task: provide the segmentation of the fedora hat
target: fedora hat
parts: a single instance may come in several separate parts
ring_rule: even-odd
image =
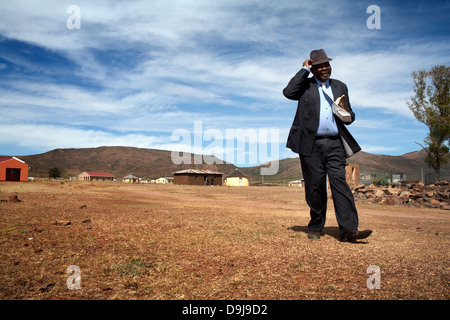
[[[332,61],[332,59],[328,57],[323,49],[317,49],[319,50],[315,50],[311,51],[310,56],[311,61],[312,59],[312,65],[317,65],[326,62]]]

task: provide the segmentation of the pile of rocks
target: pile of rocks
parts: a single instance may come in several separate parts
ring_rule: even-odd
[[[369,186],[362,184],[353,188],[354,200],[373,203],[380,203],[390,205],[407,205],[417,207],[439,208],[445,210],[450,210],[450,183],[447,181],[441,181],[431,185],[425,186],[422,182],[412,181],[404,181],[398,185],[390,187],[376,186],[372,184]]]

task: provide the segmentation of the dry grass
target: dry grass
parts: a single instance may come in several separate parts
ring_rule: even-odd
[[[436,209],[417,209],[359,204],[360,228],[370,228],[375,231],[369,240],[357,243],[340,243],[331,200],[329,206],[329,216],[324,234],[319,241],[308,240],[306,234],[309,212],[301,189],[282,187],[259,187],[237,188],[189,186],[59,183],[0,183],[0,200],[16,192],[21,203],[0,202],[0,299],[276,299],[449,299],[449,273],[450,213]],[[366,272],[369,265],[378,265],[381,271],[381,290],[368,290],[366,283],[369,276]],[[81,271],[81,290],[68,290],[66,281],[70,275],[65,272],[70,265],[79,266]],[[53,224],[57,221],[70,221],[69,225]]]

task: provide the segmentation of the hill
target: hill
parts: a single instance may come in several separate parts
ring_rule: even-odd
[[[232,164],[225,163],[221,164],[210,164],[193,165],[185,164],[175,165],[171,158],[171,151],[128,147],[100,147],[96,148],[66,149],[57,149],[41,154],[25,156],[19,158],[30,165],[29,175],[36,177],[48,177],[48,170],[54,167],[60,168],[64,177],[69,177],[76,176],[84,171],[97,172],[105,172],[113,174],[118,180],[130,174],[146,179],[153,179],[165,176],[172,176],[173,172],[189,168],[216,170],[227,174],[233,171],[236,167]],[[191,153],[191,163],[194,163],[194,155]]]
[[[427,174],[435,172],[424,162],[426,155],[426,151],[422,150],[412,152],[398,156],[394,156],[374,154],[361,151],[346,160],[348,164],[358,164],[360,173],[366,176],[372,176],[397,174],[401,173],[406,176],[407,180],[423,180]],[[271,177],[264,177],[266,182],[284,182],[301,179],[301,172],[300,159],[297,157],[285,159],[279,161],[279,170],[278,174]],[[441,167],[441,180],[449,180],[450,174],[450,165],[445,165]],[[254,174],[259,171],[257,169],[260,167],[246,168],[246,172],[250,174]]]
[[[216,170],[226,175],[237,168],[231,163],[216,164],[174,164],[171,158],[171,151],[118,146],[112,147],[57,149],[41,154],[18,157],[30,165],[29,175],[35,177],[47,177],[49,169],[56,167],[60,168],[64,177],[76,176],[84,171],[103,172],[111,173],[119,180],[126,175],[131,174],[146,179],[153,179],[165,176],[171,176],[173,172],[189,168]],[[419,180],[428,173],[433,171],[423,162],[427,152],[421,150],[398,156],[393,156],[373,154],[361,151],[347,160],[348,163],[355,163],[359,165],[360,173],[368,175],[372,174],[379,175],[401,173],[405,174],[408,180]],[[301,169],[299,157],[279,160],[279,167],[277,175],[261,177],[260,170],[263,165],[252,167],[241,167],[241,171],[248,175],[252,182],[277,183],[283,183],[301,178]],[[441,176],[443,180],[450,178],[450,164],[441,168]],[[194,163],[194,155],[191,153],[191,163]]]

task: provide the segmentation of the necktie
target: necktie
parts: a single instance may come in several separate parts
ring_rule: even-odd
[[[323,91],[325,96],[331,103],[332,105],[334,101],[333,100],[328,94],[326,90],[326,84],[324,83],[322,83],[322,91]]]
[[[325,83],[322,83],[322,92],[323,90],[325,96],[331,103],[331,105],[333,113],[337,115],[344,123],[348,123],[351,122],[351,116],[348,112],[348,111],[342,108],[333,101],[333,100],[328,94],[326,90],[326,87]]]

